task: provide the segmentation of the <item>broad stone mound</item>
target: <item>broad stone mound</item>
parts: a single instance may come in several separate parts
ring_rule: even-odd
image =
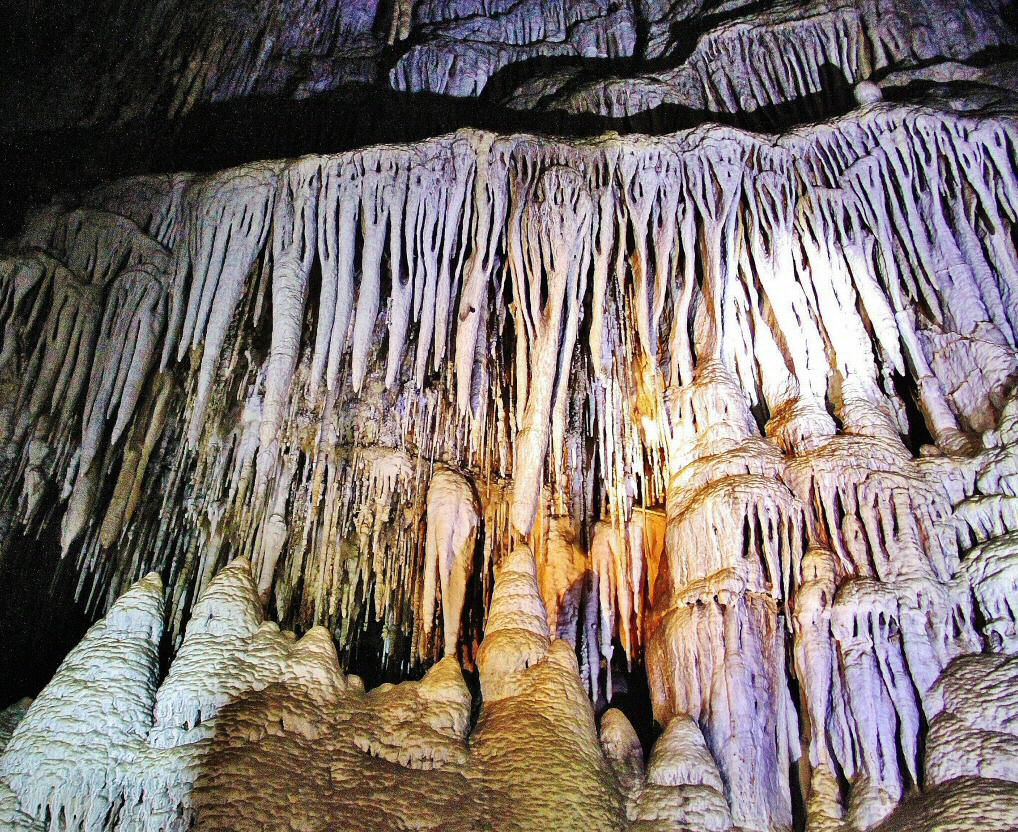
[[[962,777],[949,783],[931,788],[920,795],[908,798],[875,832],[985,832],[1012,832],[1018,828],[1018,804],[1013,783],[972,777]]]
[[[470,717],[469,694],[455,659],[447,659],[433,667],[422,681],[380,686],[366,693],[354,686],[341,693],[334,703],[317,702],[300,682],[292,678],[250,692],[222,708],[212,721],[213,731],[193,769],[196,773],[192,801],[197,828],[253,832],[277,828],[282,818],[289,828],[328,829],[369,832],[412,828],[432,832],[448,829],[466,832],[481,823],[491,797],[468,781],[469,764],[466,737]],[[456,811],[449,813],[450,801],[455,801]]]

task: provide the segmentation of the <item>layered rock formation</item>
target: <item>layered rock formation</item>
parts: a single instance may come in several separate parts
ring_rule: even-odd
[[[744,3],[570,0],[212,5],[104,3],[114,25],[86,48],[70,32],[68,61],[99,78],[94,90],[50,98],[47,112],[64,125],[175,119],[217,101],[310,95],[345,84],[477,99],[493,108],[623,120],[680,111],[699,126],[658,135],[608,133],[582,138],[464,129],[416,142],[248,163],[214,173],[150,173],[77,189],[32,210],[0,256],[0,567],[15,568],[29,539],[96,622],[37,698],[0,717],[0,821],[15,829],[147,830],[299,828],[497,830],[783,830],[1013,829],[1018,821],[1015,665],[1018,638],[1018,107],[1003,59],[1016,38],[1002,2]],[[351,667],[400,682],[365,688]],[[106,36],[132,42],[111,59]]]
[[[354,0],[350,2],[214,3],[209,0],[89,0],[50,24],[61,36],[50,40],[30,75],[7,91],[5,130],[126,122],[154,117],[176,119],[200,109],[253,98],[307,98],[362,85],[386,93],[420,92],[463,98],[483,97],[489,102],[518,109],[586,113],[617,119],[667,107],[736,117],[787,106],[806,119],[846,105],[846,89],[862,80],[913,71],[937,74],[930,64],[953,63],[946,79],[970,76],[987,55],[1016,42],[1004,0],[913,2],[909,0],[764,0],[455,0]],[[34,17],[29,10],[12,39],[11,70],[23,73],[17,62],[25,43],[47,35],[42,9]],[[761,112],[755,123],[766,125],[778,114]],[[1009,84],[1006,73],[993,83]]]

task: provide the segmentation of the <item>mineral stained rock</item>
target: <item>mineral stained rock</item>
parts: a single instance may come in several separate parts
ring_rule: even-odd
[[[62,193],[31,212],[0,254],[0,565],[16,564],[26,539],[60,566],[56,574],[95,622],[37,697],[0,712],[0,827],[94,832],[284,829],[833,832],[1018,829],[1018,105],[1008,52],[1017,39],[1003,1],[415,0],[312,3],[94,0],[77,21],[108,15],[107,32],[72,21],[13,128],[177,121],[215,103],[306,97],[337,89],[474,99],[479,111],[569,118],[628,131],[562,136],[463,128],[416,141],[245,163],[210,173],[146,173]],[[46,88],[46,79],[87,72],[95,84]],[[678,114],[695,127],[635,133]],[[396,681],[368,689],[351,667]]]

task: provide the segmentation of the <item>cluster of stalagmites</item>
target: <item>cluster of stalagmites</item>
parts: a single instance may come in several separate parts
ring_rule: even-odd
[[[731,769],[720,768],[694,714],[675,712],[647,756],[629,720],[615,708],[601,715],[599,732],[571,644],[551,637],[532,553],[525,545],[505,558],[497,574],[486,634],[477,658],[482,702],[474,723],[471,696],[456,659],[446,656],[420,680],[366,690],[356,676],[342,674],[331,636],[319,627],[299,638],[264,620],[248,561],[235,560],[213,580],[195,605],[181,646],[161,681],[158,653],[166,598],[158,575],[149,575],[125,593],[70,654],[38,698],[4,711],[0,767],[0,823],[11,832],[132,830],[399,829],[600,830],[717,832],[790,829],[789,819],[765,818],[774,808],[773,784],[760,776],[755,793],[741,792]],[[1016,735],[1018,660],[1002,654],[973,654],[954,660],[931,689],[931,727],[926,749],[924,790],[910,798],[903,824],[893,815],[879,829],[1012,829],[1018,820],[1018,739]],[[809,807],[809,830],[871,829],[890,808],[870,801],[866,822],[841,820],[835,809],[838,787],[827,770],[816,768]],[[741,748],[750,771],[769,737],[749,701]],[[737,669],[753,659],[732,654],[725,663]],[[708,719],[707,737],[718,736]]]
[[[766,2],[697,0],[418,0],[279,3],[261,0],[245,7],[180,0],[92,0],[49,65],[23,81],[24,94],[10,103],[11,129],[183,115],[199,107],[252,97],[305,98],[353,84],[367,84],[401,92],[477,97],[518,109],[589,113],[617,119],[666,107],[737,115],[791,106],[802,119],[844,107],[842,88],[890,72],[917,69],[951,66],[951,80],[972,72],[990,83],[1009,85],[1008,74],[980,73],[981,55],[1014,42],[1003,0],[915,2],[911,0],[770,0]],[[77,74],[98,79],[85,90],[54,82]],[[97,19],[112,23],[97,32]]]
[[[121,597],[71,654],[17,725],[0,760],[0,817],[5,829],[137,830],[330,828],[375,830],[416,829],[619,829],[625,819],[618,784],[599,746],[593,708],[583,690],[571,646],[551,640],[537,588],[533,556],[524,547],[504,563],[493,599],[492,629],[479,662],[484,705],[471,725],[471,696],[456,659],[448,657],[431,668],[422,681],[382,686],[366,693],[358,678],[342,674],[330,635],[317,627],[299,639],[263,619],[248,562],[235,560],[214,579],[195,606],[181,647],[160,683],[158,653],[165,598],[158,575],[149,575]]]

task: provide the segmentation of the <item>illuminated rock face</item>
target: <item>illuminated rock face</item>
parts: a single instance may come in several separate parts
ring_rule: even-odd
[[[1000,2],[771,3],[568,0],[267,4],[221,12],[164,1],[142,14],[153,69],[125,88],[145,38],[107,67],[87,119],[180,116],[208,101],[310,93],[362,75],[375,84],[486,100],[527,110],[626,118],[665,105],[739,124],[841,115],[768,136],[710,122],[682,132],[575,139],[465,129],[423,141],[241,165],[217,173],[141,175],[63,196],[32,212],[0,257],[0,559],[30,535],[61,554],[80,602],[98,619],[36,699],[0,713],[0,826],[18,830],[356,829],[824,832],[1016,829],[1018,820],[1018,248],[1018,107],[998,48],[1014,42]],[[367,690],[350,665],[408,681]],[[640,673],[659,736],[651,741],[636,695]]]
[[[208,176],[138,177],[83,194],[78,205],[56,204],[33,214],[2,263],[5,519],[33,531],[59,523],[65,555],[79,564],[82,594],[101,609],[141,571],[166,567],[171,593],[170,629],[176,639],[194,593],[235,555],[251,559],[262,603],[271,601],[287,623],[351,629],[368,599],[390,632],[430,642],[437,600],[469,646],[481,634],[460,597],[475,572],[484,584],[517,535],[532,536],[551,621],[580,629],[609,651],[615,630],[630,660],[649,640],[685,587],[725,575],[789,619],[806,558],[823,549],[831,562],[817,579],[940,586],[918,594],[918,615],[956,594],[963,652],[976,643],[960,580],[969,580],[1002,648],[1015,638],[1005,596],[1008,572],[1010,412],[1004,405],[1015,368],[1012,120],[1007,114],[959,113],[883,104],[772,141],[719,126],[671,136],[576,142],[464,132],[414,145],[263,163]],[[596,594],[600,612],[581,628],[575,593]],[[944,662],[941,657],[915,681],[925,691]],[[906,443],[930,443],[916,459]],[[852,592],[878,602],[863,582]]]

